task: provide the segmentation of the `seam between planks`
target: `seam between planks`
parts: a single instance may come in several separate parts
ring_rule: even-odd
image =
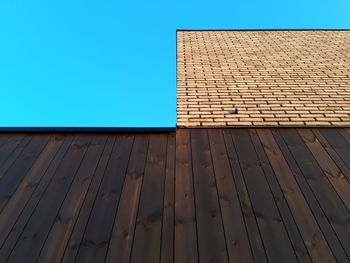
[[[61,164],[64,157],[68,150],[71,146],[76,136],[74,136],[74,137],[64,153],[63,157],[62,158],[59,162],[56,168],[53,172],[53,174],[48,182],[46,186],[43,190],[41,195],[31,212],[28,218],[25,223],[21,232],[18,236],[15,243],[10,252],[7,258],[11,255],[12,251],[16,245],[18,240],[22,234],[26,226],[33,214],[40,202],[44,195],[44,194],[51,183],[58,168]],[[0,250],[4,246],[7,240],[7,239],[11,232],[13,228],[21,217],[23,212],[27,206],[28,202],[32,199],[32,197],[35,192],[35,190],[34,190],[20,214],[11,228],[11,230],[2,244]],[[44,174],[40,180],[36,188],[39,186],[46,174],[52,162],[51,162]],[[60,148],[62,147],[63,143],[62,144]]]
[[[61,204],[55,217],[56,220],[57,216],[60,212],[63,205],[64,204],[70,189],[75,180],[75,178],[79,171],[82,163],[85,157],[85,156],[89,149],[93,140],[94,139],[98,137],[96,135],[92,137],[88,147],[87,147],[79,166],[75,173],[71,183],[63,200]],[[105,142],[104,143],[102,151],[101,149],[101,154],[93,172],[93,176],[91,178],[84,197],[83,200],[84,201],[88,192],[88,190],[93,180],[96,171],[104,152],[109,137],[108,135]],[[82,202],[78,210],[77,216],[75,221],[72,227],[71,232],[69,235],[69,238],[67,242],[66,247],[69,243],[70,237],[73,232],[75,226],[78,219],[78,217],[83,206],[83,202]],[[44,247],[47,240],[51,232],[52,228],[55,224],[55,220],[51,225],[50,229],[40,250],[37,260],[40,258],[41,252]],[[60,262],[64,256],[64,252],[61,257],[61,258]],[[63,250],[65,251],[66,248]]]
[[[242,205],[241,203],[242,201],[237,187],[237,183],[235,179],[233,174],[233,170],[231,162],[228,155],[228,150],[227,145],[224,134],[223,135],[222,131],[221,129],[221,134],[222,134],[226,152],[228,157],[228,161],[230,168],[231,172],[231,176],[233,180],[237,195],[239,206],[241,211],[245,229],[249,244],[250,250],[250,252],[254,261],[255,261],[254,257],[254,253],[252,251],[252,246],[250,238],[248,233],[248,229],[247,225],[243,211]],[[228,138],[232,140],[231,137],[229,130],[227,133]],[[265,255],[266,257],[266,253],[264,248]],[[259,233],[260,235],[260,230]],[[232,144],[233,146],[233,143]],[[235,148],[234,149],[235,151]]]
[[[227,239],[223,219],[221,204],[218,190],[218,186],[216,178],[217,176],[215,172],[214,165],[214,163],[212,153],[210,140],[209,136],[208,131],[206,128],[205,131],[207,137],[210,154],[210,157],[213,174],[215,185],[215,190],[218,202],[218,204],[220,211],[221,223],[224,239],[225,243],[226,251],[228,262],[231,262],[230,259],[228,251]],[[226,153],[227,155],[227,152]]]
[[[244,186],[246,190],[248,199],[251,206],[254,217],[255,224],[256,224],[259,235],[261,241],[262,247],[264,250],[265,257],[268,262],[267,252],[266,251],[265,245],[263,241],[261,231],[257,221],[254,209],[252,203],[250,193],[248,190],[245,178],[244,177],[242,169],[240,159],[239,161],[239,156],[237,151],[236,146],[232,137],[232,134],[230,134],[234,131],[231,129],[230,128],[229,136],[231,139],[234,151],[235,151],[235,155],[237,156],[237,160],[239,168],[241,172],[242,178],[243,183],[244,181]],[[254,261],[258,260],[254,258],[254,253],[252,253],[253,255]],[[248,236],[249,238],[249,235]]]
[[[150,135],[148,139],[146,158],[145,159],[144,165],[141,185],[138,199],[136,212],[135,217],[135,223],[133,229],[133,234],[130,249],[129,259],[128,262],[131,262],[131,260],[133,249],[135,237],[135,235],[137,224],[137,219],[138,217],[141,200],[141,196],[144,185],[145,171],[149,154],[149,148],[151,137]]]
[[[70,183],[66,193],[58,209],[54,219],[56,219],[57,216],[69,192],[70,187],[71,187],[78,172],[84,159],[89,148],[93,139],[96,136],[91,136],[91,138],[89,141],[88,147],[84,150],[84,153],[79,163],[78,167],[75,172]],[[37,257],[35,261],[36,261],[39,259],[41,251],[44,246],[54,224],[54,221],[50,226],[50,228],[46,235],[45,239],[41,246],[42,247],[38,250],[38,254]],[[18,237],[20,238],[27,225],[30,220],[32,216],[33,215],[31,215],[26,224],[20,236]],[[13,248],[9,256],[10,257],[13,251],[17,244],[17,241],[16,244]],[[56,170],[54,175],[55,175],[57,170]],[[34,212],[35,208],[33,211]]]
[[[305,247],[307,253],[310,259],[312,260],[312,258],[303,238],[303,236],[298,225],[296,221],[293,213],[290,207],[290,205],[286,198],[280,183],[276,175],[276,173],[273,167],[269,157],[268,157],[264,147],[261,139],[257,132],[256,134],[256,138],[257,137],[261,145],[267,160],[269,167],[270,167],[276,182],[277,182],[279,189],[283,195],[283,198],[296,228],[303,243]],[[287,161],[286,161],[282,151],[276,141],[274,137],[272,137],[277,145],[278,149],[282,154],[282,156],[288,166],[289,170],[290,168]],[[286,231],[291,243],[294,251],[296,255],[297,256],[294,246],[291,240],[289,233],[286,228]],[[309,206],[304,196],[305,195],[302,195],[306,202],[308,206],[309,210],[310,210]],[[298,188],[302,194],[301,188],[300,190],[299,184],[297,184]],[[280,210],[277,204],[278,203],[276,203],[278,210]],[[268,180],[268,182],[270,188],[270,184]],[[292,175],[293,174],[291,170],[290,170]],[[284,219],[283,221],[282,219],[283,223],[284,225]],[[297,258],[299,262],[299,258],[297,257]],[[271,135],[273,136],[272,132]],[[282,215],[281,218],[283,219]],[[256,131],[256,129],[253,130]]]
[[[347,257],[348,257],[346,253],[343,245],[337,234],[334,229],[329,219],[321,205],[320,201],[318,199],[315,194],[313,190],[307,181],[302,170],[299,165],[295,159],[294,155],[291,152],[285,140],[278,130],[275,131],[280,135],[280,136],[282,140],[286,146],[286,148],[290,154],[297,168],[300,172],[300,174],[302,177],[303,181],[305,181],[305,184],[309,190],[318,205],[318,207],[322,212],[325,219],[328,223],[329,226],[332,231],[332,234],[335,236],[344,252]],[[335,258],[336,259],[337,259],[337,255],[335,253],[332,249],[332,247],[329,243],[328,239],[326,238],[322,227],[320,226],[318,221],[313,211],[310,206],[308,199],[305,195],[304,191],[302,191],[302,193],[318,225],[323,235]],[[299,186],[300,189],[300,186],[298,180],[296,180]],[[297,176],[292,172],[295,178]],[[287,162],[287,163],[289,167],[289,163]],[[292,170],[290,166],[291,172]]]
[[[199,245],[198,234],[198,230],[197,213],[196,196],[195,187],[194,176],[193,161],[192,142],[192,131],[193,130],[189,129],[189,147],[191,159],[191,176],[193,192],[193,202],[194,208],[193,206],[195,218],[196,233],[197,249],[197,255],[198,263],[200,260]]]
[[[91,209],[89,213],[87,221],[81,236],[82,240],[83,239],[86,229],[86,228],[91,217],[91,216],[96,199],[97,196],[104,177],[105,175],[106,170],[110,162],[111,157],[113,152],[113,150],[116,144],[117,139],[115,139],[110,153],[106,165],[103,170],[103,176],[101,176],[101,179],[99,183],[96,191],[96,195],[92,203]],[[74,225],[73,230],[71,233],[64,252],[61,261],[62,261],[65,256],[65,254],[70,242],[72,234],[73,234],[77,221],[76,221]],[[74,262],[75,262],[80,248],[81,240],[80,241],[79,246],[77,249],[77,250],[76,254],[74,258]],[[78,219],[81,212],[82,207],[85,202],[87,195],[86,195],[83,202],[78,214]],[[90,187],[91,183],[89,186],[89,190],[90,188]]]

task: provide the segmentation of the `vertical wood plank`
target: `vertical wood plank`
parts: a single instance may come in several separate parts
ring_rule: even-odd
[[[106,144],[105,150],[101,158],[92,181],[90,185],[84,201],[81,208],[75,225],[66,248],[61,263],[74,262],[78,252],[79,246],[83,237],[85,229],[89,219],[89,217],[100,186],[108,164],[111,158],[113,149],[115,149],[116,135],[110,135],[109,139]]]
[[[27,223],[20,237],[9,258],[9,262],[19,262],[23,261],[30,262],[35,262],[37,257],[49,231],[56,215],[62,203],[76,172],[78,169],[91,140],[91,136],[83,136],[76,139],[78,140],[71,145],[71,151],[66,155],[64,160],[56,172],[55,176],[46,190],[44,196],[39,202],[31,217]]]
[[[286,200],[292,213],[301,235],[306,246],[313,261],[318,262],[324,261],[327,262],[335,262],[334,257],[313,214],[308,205],[307,200],[305,200],[304,196],[281,151],[270,130],[260,129],[257,132],[263,146],[265,152],[270,162]]]
[[[331,146],[335,152],[339,155],[348,168],[350,169],[350,148],[345,138],[343,138],[337,129],[319,129],[320,134],[324,137]]]
[[[63,144],[65,140],[65,136],[52,136],[49,142],[35,163],[29,171],[11,198],[6,205],[0,214],[0,246],[2,245],[6,237],[7,236],[29,200],[38,187],[42,179],[47,173],[55,158],[57,153]]]
[[[296,262],[297,260],[296,256],[287,233],[283,222],[276,205],[257,156],[248,133],[247,130],[237,129],[231,133],[234,144],[236,148],[242,171],[252,203],[254,211],[266,252],[267,256],[269,260],[279,262],[283,261],[292,262]]]
[[[323,135],[321,134],[320,129],[312,129],[313,134],[315,135],[317,139],[322,145],[325,150],[336,164],[337,166],[348,181],[349,183],[350,181],[350,164],[348,167],[344,161],[333,148]]]
[[[330,183],[327,179],[322,170],[317,164],[317,162],[313,157],[311,153],[298,134],[295,129],[289,129],[282,132],[281,134],[294,158],[301,170],[303,175],[306,179],[315,196],[319,202],[321,206],[343,246],[349,258],[350,252],[350,214]]]
[[[165,178],[164,195],[164,210],[162,228],[161,258],[160,263],[172,263],[174,260],[174,191],[175,181],[174,183],[175,175],[175,133],[168,134],[167,151],[166,174]]]
[[[227,248],[223,229],[221,213],[216,185],[210,152],[207,130],[203,129],[195,129],[191,131],[192,158],[193,166],[193,171],[195,190],[195,198],[197,221],[199,258],[201,262],[228,262]]]
[[[274,172],[271,167],[262,145],[255,129],[250,129],[249,132],[251,139],[264,172],[274,198],[288,234],[299,262],[311,262],[308,252],[305,246],[302,238],[300,234],[297,226],[294,221],[293,217],[289,208],[286,200],[277,180]]]
[[[223,223],[230,262],[253,262],[253,257],[251,252],[250,245],[238,195],[232,173],[226,150],[225,144],[222,133],[220,129],[209,129],[208,133],[213,164],[220,204],[222,213]]]
[[[303,176],[302,171],[299,167],[292,154],[289,148],[281,135],[281,134],[287,130],[278,130],[274,129],[272,133],[290,168],[300,188],[304,195],[313,214],[316,219],[323,234],[337,261],[346,262],[348,258],[329,221],[328,221],[325,213],[321,207],[321,205],[316,198],[307,182],[306,178]]]
[[[38,262],[60,262],[69,239],[71,233],[77,219],[78,214],[97,166],[104,149],[107,138],[107,136],[103,135],[102,136],[96,135],[91,142],[78,170],[62,205],[54,221],[38,259]]]
[[[237,191],[241,206],[242,211],[246,226],[249,240],[253,256],[255,262],[267,262],[265,251],[260,234],[255,216],[253,210],[252,206],[248,192],[243,176],[239,162],[238,156],[232,140],[231,133],[236,131],[232,130],[224,129],[223,133],[225,144],[232,170],[234,180],[237,187]]]
[[[116,262],[125,263],[129,262],[131,251],[138,206],[139,202],[142,183],[143,182],[145,166],[149,142],[149,135],[136,135],[130,159],[119,205],[107,254],[106,262]]]
[[[33,212],[37,206],[39,202],[44,195],[47,188],[54,176],[56,171],[60,165],[71,145],[75,136],[69,135],[68,134],[62,146],[49,166],[43,177],[26,204],[23,204],[24,207],[16,221],[5,221],[7,226],[3,227],[7,230],[0,232],[0,238],[2,245],[0,251],[0,262],[4,262],[8,258],[20,235],[25,227]],[[6,239],[5,243],[2,241]],[[13,209],[16,209],[15,205]],[[10,206],[8,205],[5,209]],[[6,220],[6,217],[3,219]]]
[[[77,262],[101,262],[105,259],[113,226],[114,221],[127,168],[134,139],[134,135],[119,135],[117,138],[116,146],[113,151],[107,167],[105,173],[103,180],[100,187],[99,192],[95,200],[94,206],[88,221],[83,238],[80,245],[76,259]]]
[[[13,163],[1,178],[0,191],[0,211],[7,202],[9,198],[16,190],[18,186],[34,163],[48,142],[50,137],[49,135],[34,135],[31,141],[26,145],[21,153],[17,159]]]
[[[166,162],[167,144],[167,136],[163,134],[150,135],[150,141],[146,164],[143,184],[141,192],[139,210],[138,208],[137,220],[133,244],[130,262],[134,263],[143,262],[147,263],[158,262],[160,261],[160,253],[163,207],[163,199]]]
[[[196,228],[196,217],[194,199],[194,188],[193,184],[192,161],[191,153],[190,130],[188,129],[178,129],[176,133],[176,155],[175,178],[175,216],[174,251],[174,262],[179,263],[193,263],[198,262],[197,231]]]
[[[16,159],[20,153],[21,153],[25,146],[29,143],[31,139],[30,135],[21,134],[19,135],[11,135],[9,139],[0,147],[0,178],[4,175],[7,170]]]
[[[350,211],[350,185],[344,174],[342,172],[337,166],[318,140],[314,134],[311,130],[302,129],[298,129],[298,132],[304,142],[311,152],[313,156],[317,161],[318,164],[322,169],[327,178],[334,188],[349,211]]]

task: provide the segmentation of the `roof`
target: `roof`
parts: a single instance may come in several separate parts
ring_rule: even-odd
[[[335,125],[350,126],[350,31],[177,31],[177,125],[181,127],[238,126],[330,126]],[[236,109],[239,114],[229,114]]]

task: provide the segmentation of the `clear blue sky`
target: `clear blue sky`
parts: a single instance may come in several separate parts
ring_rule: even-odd
[[[350,1],[346,0],[246,1],[234,1],[182,0],[170,2],[166,1],[66,0],[57,1],[47,0],[0,0],[0,127],[174,127],[176,123],[176,29],[302,29],[306,28],[319,29],[350,29]]]

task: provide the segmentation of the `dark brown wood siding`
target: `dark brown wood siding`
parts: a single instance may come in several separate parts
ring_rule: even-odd
[[[160,262],[164,263],[211,262],[350,262],[350,130],[341,128],[263,129],[243,129],[180,129],[173,133],[85,134],[0,134],[0,262]]]

